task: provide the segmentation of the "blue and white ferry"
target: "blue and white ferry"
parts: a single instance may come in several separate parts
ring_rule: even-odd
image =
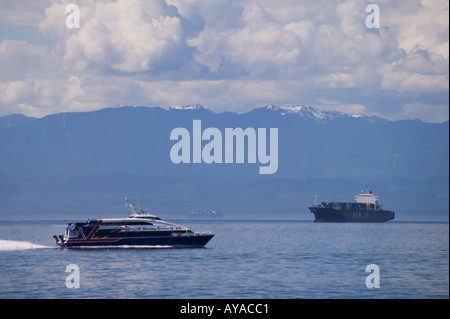
[[[174,248],[183,248],[204,247],[214,235],[212,232],[194,232],[186,227],[167,222],[138,208],[126,198],[127,206],[131,207],[132,213],[128,218],[100,219],[89,219],[84,222],[70,222],[63,235],[53,236],[58,246],[62,248],[106,248],[119,247],[126,248],[130,247],[143,248],[161,247]]]

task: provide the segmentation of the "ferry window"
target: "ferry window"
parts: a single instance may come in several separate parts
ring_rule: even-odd
[[[75,229],[76,230],[68,230],[67,232],[67,236],[70,238],[74,238],[78,237],[80,233],[79,230]]]

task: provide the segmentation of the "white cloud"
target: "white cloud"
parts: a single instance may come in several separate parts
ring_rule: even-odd
[[[27,85],[25,82],[21,81],[10,81],[8,82],[0,83],[0,101],[5,104],[10,104],[19,100],[20,97],[27,92]]]
[[[283,72],[288,72],[289,68],[304,64],[306,58],[302,54],[304,42],[308,40],[307,30],[301,30],[302,27],[312,29],[312,24],[308,22],[293,22],[285,24],[279,22],[261,5],[257,2],[250,2],[243,10],[237,26],[224,29],[215,25],[208,26],[195,38],[189,39],[187,43],[196,48],[195,61],[199,64],[207,66],[211,72],[221,72],[225,69],[235,67],[244,69],[249,75],[264,75],[271,74],[279,77]]]
[[[437,118],[424,115],[448,103],[448,33],[448,0],[398,1],[379,0],[381,29],[371,31],[365,27],[367,1],[360,0],[340,0],[335,2],[311,0],[258,0],[151,0],[110,0],[104,1],[80,0],[76,3],[80,8],[80,29],[67,29],[65,25],[65,7],[72,1],[62,0],[49,3],[45,1],[18,2],[10,0],[0,3],[0,17],[5,23],[31,26],[58,41],[52,47],[8,39],[0,43],[0,91],[4,93],[0,100],[0,113],[7,114],[14,110],[43,115],[54,112],[92,109],[123,104],[169,105],[201,103],[217,111],[229,110],[242,111],[268,104],[310,104],[327,109],[334,107],[352,113],[361,111],[382,116]],[[387,113],[385,108],[370,100],[379,98],[390,99],[390,108],[397,107]],[[428,107],[411,107],[420,104]]]
[[[448,74],[427,74],[413,73],[401,68],[397,68],[394,66],[385,66],[383,69],[381,87],[384,89],[396,90],[400,93],[410,93],[416,95],[426,93],[443,92],[449,90],[449,79]]]
[[[0,19],[1,23],[18,25],[25,26],[36,26],[43,18],[45,9],[48,4],[48,0],[23,0],[21,1],[0,1]]]
[[[387,25],[395,30],[397,35],[398,47],[404,50],[408,53],[413,52],[418,48],[439,54],[448,59],[449,57],[449,2],[446,0],[428,0],[414,1],[403,0],[391,5],[388,1],[384,1],[386,6],[389,4],[390,10],[386,10],[383,19]]]
[[[41,77],[43,72],[50,73],[54,71],[57,66],[55,64],[57,60],[46,46],[30,44],[24,41],[10,40],[2,40],[0,44],[0,62],[1,68],[0,77],[0,81],[6,81],[17,80],[24,81],[31,77]]]
[[[84,90],[81,85],[81,81],[79,77],[71,76],[68,80],[66,84],[66,88],[65,93],[63,97],[63,100],[69,102],[78,97],[79,96],[84,96],[86,95]]]
[[[65,12],[66,3],[55,3],[45,10],[46,18],[39,25],[40,31],[48,33],[57,33],[65,44],[64,61],[68,64],[75,66],[78,71],[85,71],[93,68],[102,72],[114,70],[129,73],[147,71],[156,68],[166,56],[173,57],[169,51],[175,49],[183,40],[183,30],[179,17],[175,16],[176,11],[167,6],[163,0],[146,1],[136,0],[119,0],[115,2],[97,2],[83,1],[79,4],[80,10],[80,29],[68,29],[61,22],[61,12]]]

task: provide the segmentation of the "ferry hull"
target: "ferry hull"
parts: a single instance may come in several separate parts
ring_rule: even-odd
[[[131,247],[142,248],[198,248],[204,247],[214,235],[212,234],[207,234],[203,235],[181,236],[160,236],[125,238],[102,238],[80,239],[67,239],[63,241],[59,241],[58,244],[61,248],[114,248],[112,247],[123,248]]]
[[[352,222],[367,223],[371,222],[376,223],[381,223],[395,218],[395,214],[393,211],[385,210],[341,210],[325,207],[308,207],[315,216],[314,222]]]

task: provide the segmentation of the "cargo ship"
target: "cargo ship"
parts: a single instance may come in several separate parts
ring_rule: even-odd
[[[378,204],[378,196],[375,196],[369,188],[366,193],[362,193],[355,196],[356,203],[348,202],[325,202],[317,203],[317,194],[315,197],[315,204],[308,209],[316,216],[314,222],[361,222],[366,223],[370,222],[379,223],[394,219],[395,217],[395,212],[388,210],[384,210],[381,205]]]

